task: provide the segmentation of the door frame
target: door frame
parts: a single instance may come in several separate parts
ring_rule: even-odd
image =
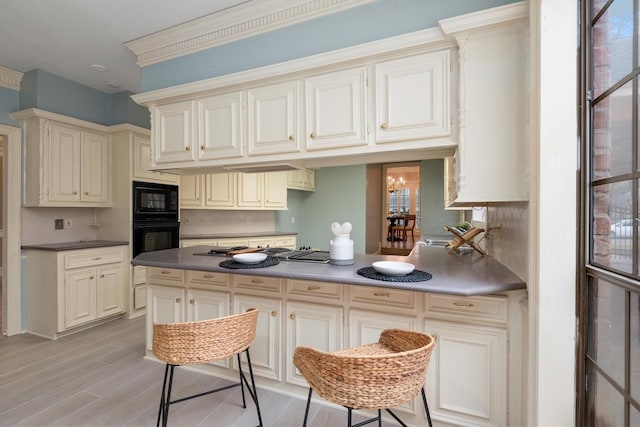
[[[4,200],[3,207],[3,214],[2,265],[3,269],[2,282],[2,333],[9,336],[22,333],[22,297],[21,284],[22,280],[21,263],[21,164],[22,129],[15,127],[0,124],[0,133],[6,137],[3,149],[3,177],[2,188]]]

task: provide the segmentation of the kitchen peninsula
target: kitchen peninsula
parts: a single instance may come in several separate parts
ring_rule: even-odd
[[[308,385],[292,364],[293,352],[299,344],[332,351],[376,341],[382,329],[394,327],[422,331],[436,335],[438,339],[427,376],[427,392],[432,416],[436,422],[457,424],[520,425],[525,413],[523,359],[526,337],[522,311],[526,309],[526,287],[523,281],[493,258],[472,254],[460,255],[450,254],[442,247],[417,245],[408,257],[357,254],[352,266],[286,261],[266,268],[228,269],[218,265],[228,258],[196,255],[206,253],[211,247],[199,246],[144,253],[134,259],[131,264],[146,266],[148,287],[146,349],[151,358],[152,324],[195,320],[226,315],[257,307],[260,313],[256,339],[251,348],[253,365],[261,387],[304,396]],[[412,262],[417,269],[431,273],[432,279],[418,282],[380,281],[359,276],[358,270],[380,260]],[[234,378],[236,374],[227,360],[200,368],[218,376]],[[399,409],[406,413],[411,426],[424,423],[421,406],[414,402]]]

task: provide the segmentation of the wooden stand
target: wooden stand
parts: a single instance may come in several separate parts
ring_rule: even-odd
[[[467,244],[483,256],[487,254],[475,244],[472,239],[476,237],[479,234],[485,231],[484,229],[480,228],[472,228],[468,231],[464,233],[460,233],[457,229],[447,226],[443,228],[455,235],[455,239],[449,242],[450,250],[449,248],[448,253],[452,253],[458,249],[462,244]]]

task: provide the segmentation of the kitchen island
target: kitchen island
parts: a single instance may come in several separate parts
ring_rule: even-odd
[[[229,258],[197,255],[207,252],[210,247],[197,246],[144,253],[134,259],[131,264],[147,266],[147,355],[151,358],[152,324],[196,320],[227,315],[255,307],[260,310],[256,339],[251,348],[255,374],[261,387],[306,396],[307,384],[294,367],[291,359],[296,346],[303,345],[331,351],[376,341],[382,329],[399,328],[423,331],[438,336],[427,377],[427,392],[432,416],[437,425],[520,425],[524,412],[522,359],[526,342],[526,287],[523,281],[492,258],[471,254],[463,255],[449,254],[443,247],[417,246],[408,257],[369,255],[356,255],[352,266],[336,266],[328,264],[287,261],[266,268],[230,269],[218,265]],[[412,262],[418,270],[432,274],[431,280],[416,282],[381,281],[359,276],[358,270],[380,260]],[[410,425],[424,425],[424,418],[419,401],[400,407]],[[218,376],[236,378],[230,361],[221,361],[199,368]]]

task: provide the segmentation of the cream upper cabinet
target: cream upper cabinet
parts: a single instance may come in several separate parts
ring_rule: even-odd
[[[454,204],[462,206],[472,206],[486,202],[528,201],[529,173],[528,149],[530,144],[529,113],[528,61],[528,31],[522,22],[510,22],[499,26],[495,26],[483,31],[479,30],[454,34],[458,43],[459,73],[458,91],[459,99],[459,144],[455,154],[456,196]]]
[[[297,80],[254,88],[248,90],[248,156],[280,153],[295,152],[300,150],[298,115],[298,102],[299,84]]]
[[[25,122],[26,135],[25,154],[25,189],[24,206],[73,207],[112,207],[111,182],[112,149],[107,127],[35,109],[30,109],[14,113],[14,118]]]
[[[173,184],[178,184],[180,180],[180,176],[169,173],[157,172],[149,170],[151,158],[151,145],[150,140],[148,137],[135,134],[132,135],[133,155],[133,167],[132,176],[137,180],[159,182],[163,182]]]
[[[269,172],[267,173],[217,173],[205,175],[185,175],[181,177],[180,205],[182,209],[224,209],[247,210],[280,210],[287,209],[287,177],[286,172]]]
[[[376,93],[376,142],[384,142],[445,136],[450,134],[450,59],[449,50],[443,50],[379,63],[375,65]]]
[[[189,162],[194,162],[197,157],[197,150],[194,150],[195,138],[195,122],[194,118],[195,110],[195,101],[186,101],[150,107],[152,120],[152,139],[154,143],[152,152],[153,156],[153,163],[160,165],[165,164]]]
[[[314,150],[367,144],[367,67],[355,68],[316,76],[305,80],[306,150]]]
[[[237,157],[242,156],[244,148],[243,131],[244,127],[243,112],[243,91],[217,95],[197,99],[198,142],[198,146],[193,148],[198,150],[198,160],[212,160]]]
[[[315,171],[311,169],[303,169],[301,170],[295,170],[287,172],[287,188],[292,189],[308,191],[315,191]]]

